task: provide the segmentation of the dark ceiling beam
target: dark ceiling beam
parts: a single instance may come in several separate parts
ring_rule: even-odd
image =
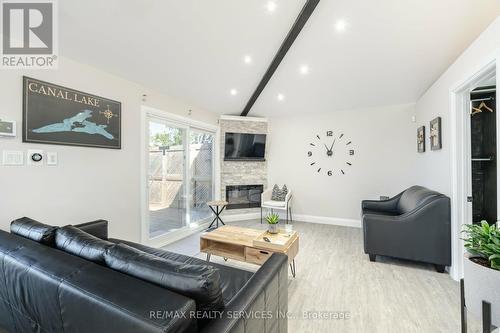
[[[274,58],[258,85],[256,89],[250,98],[240,116],[247,116],[252,107],[268,83],[276,70],[292,45],[300,33],[302,29],[315,9],[320,0],[308,0],[302,9],[300,13],[279,49]]]

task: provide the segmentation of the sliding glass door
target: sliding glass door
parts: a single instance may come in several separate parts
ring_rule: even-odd
[[[211,216],[211,212],[206,202],[213,200],[214,188],[213,178],[214,170],[214,163],[213,159],[214,153],[214,134],[212,133],[196,129],[191,129],[190,134],[189,151],[190,163],[189,167],[190,173],[190,190],[191,196],[190,207],[190,222],[195,226],[201,221],[205,220]]]
[[[184,229],[196,227],[210,217],[210,210],[205,203],[213,199],[214,191],[213,175],[214,169],[214,132],[207,131],[158,117],[149,116],[147,120],[148,131],[147,178],[147,222],[150,240],[165,236]]]
[[[149,192],[149,234],[150,238],[155,238],[171,231],[183,228],[186,224],[187,212],[185,202],[185,180],[186,176],[185,169],[185,128],[170,125],[162,121],[153,119],[149,121],[149,178],[148,182]]]

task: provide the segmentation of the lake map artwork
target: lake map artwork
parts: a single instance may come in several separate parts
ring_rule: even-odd
[[[121,103],[108,99],[67,88],[31,78],[23,77],[23,142],[54,144],[119,149],[121,149]]]

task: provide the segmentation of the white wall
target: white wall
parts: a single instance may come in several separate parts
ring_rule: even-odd
[[[423,154],[418,154],[416,162],[418,173],[418,182],[423,185],[447,194],[451,197],[452,209],[452,266],[450,270],[451,276],[457,280],[462,276],[462,256],[463,248],[461,238],[462,224],[469,222],[462,208],[465,201],[458,193],[453,193],[453,183],[457,180],[452,178],[452,152],[451,148],[452,136],[452,104],[451,92],[470,80],[491,62],[496,62],[497,70],[500,59],[500,16],[479,36],[429,89],[418,101],[416,105],[416,112],[417,122],[414,126],[427,125],[426,144],[429,148],[428,128],[430,120],[438,116],[442,117],[442,131],[443,149],[436,151],[428,151]],[[500,82],[500,78],[497,72],[497,87]],[[457,137],[462,137],[463,133],[457,133]]]
[[[327,223],[343,222],[339,219],[359,220],[361,199],[378,199],[380,195],[392,196],[415,183],[416,131],[411,119],[414,114],[414,104],[334,112],[326,114],[315,114],[269,118],[269,186],[285,183],[294,193],[294,211],[296,218]],[[326,168],[336,168],[336,157],[330,158],[326,157],[326,149],[320,146],[321,156],[313,158],[323,169],[318,174],[316,166],[310,166],[311,159],[307,155],[310,142],[315,142],[317,133],[324,139],[326,130],[332,130],[337,137],[344,132],[344,138],[352,139],[355,156],[346,158],[354,165],[344,167],[346,175],[340,174],[337,169],[331,177],[326,175]],[[337,142],[335,148],[339,149],[343,145]]]
[[[88,66],[61,57],[58,70],[39,70],[35,71],[3,70],[0,74],[0,119],[14,120],[18,122],[18,138],[0,138],[0,150],[15,150],[40,149],[58,152],[59,165],[55,167],[10,167],[0,165],[0,229],[8,230],[10,221],[18,217],[27,216],[51,224],[59,225],[74,224],[100,218],[109,219],[111,236],[136,241],[140,241],[140,120],[141,104],[177,114],[187,116],[188,110],[193,109],[191,118],[215,125],[219,115],[204,111],[165,95],[160,94],[133,83]],[[118,150],[21,143],[22,97],[22,75],[28,76],[122,102],[122,149]],[[142,102],[142,94],[148,94],[147,102]]]
[[[500,16],[472,43],[469,47],[427,91],[418,101],[416,105],[416,114],[417,120],[415,127],[426,125],[426,140],[427,153],[417,155],[418,183],[444,193],[451,196],[451,178],[450,143],[451,139],[450,116],[450,90],[467,81],[487,63],[498,56],[500,45]],[[438,116],[442,117],[442,131],[443,149],[436,151],[430,151],[429,138],[429,121]]]

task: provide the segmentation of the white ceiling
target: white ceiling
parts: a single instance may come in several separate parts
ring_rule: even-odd
[[[211,111],[223,114],[239,114],[257,85],[305,2],[304,0],[275,0],[277,7],[273,14],[266,10],[267,0],[181,0],[85,0],[75,1],[60,1],[60,51],[62,55],[97,67]],[[345,109],[415,102],[422,94],[456,58],[500,13],[500,1],[494,0],[322,0],[252,110],[249,115],[268,116],[293,113],[326,112]],[[347,24],[345,32],[336,32],[335,23],[342,18]],[[309,74],[301,75],[298,68],[306,63],[310,68]],[[243,62],[244,55],[251,55],[253,62],[249,65]],[[277,94],[284,94],[284,101],[278,101]],[[239,92],[234,96],[230,94],[232,88]]]

